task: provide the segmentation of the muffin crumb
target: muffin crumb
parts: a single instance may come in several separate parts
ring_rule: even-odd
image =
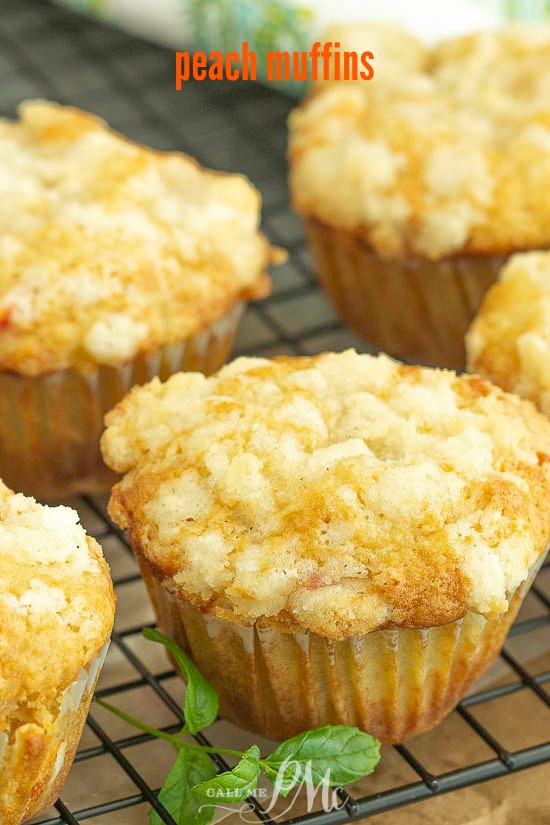
[[[157,152],[136,144],[111,131],[100,119],[79,110],[44,101],[28,101],[20,106],[18,121],[0,120],[0,151],[2,202],[2,237],[0,241],[0,368],[30,376],[71,368],[86,372],[100,365],[119,365],[142,353],[194,336],[233,309],[241,301],[266,294],[270,283],[265,271],[272,252],[258,229],[260,196],[243,176],[209,172],[184,154]]]
[[[541,411],[550,418],[550,252],[533,252],[513,256],[501,270],[498,281],[489,291],[466,337],[469,369],[480,373],[502,388],[534,402]]]
[[[240,622],[303,628],[335,639],[359,635],[384,626],[431,626],[453,621],[471,610],[490,617],[506,612],[509,599],[544,550],[550,529],[550,466],[539,460],[540,453],[550,454],[550,424],[529,405],[479,379],[444,371],[404,366],[384,356],[375,357],[349,352],[306,358],[238,359],[210,378],[195,374],[177,374],[163,384],[156,380],[132,393],[108,415],[101,447],[108,465],[127,476],[114,488],[109,509],[115,521],[130,530],[132,541],[166,586],[201,608]]]
[[[290,160],[293,203],[298,212],[342,230],[356,231],[382,258],[399,259],[413,255],[435,260],[459,253],[498,253],[547,246],[550,242],[550,209],[547,194],[550,178],[550,147],[548,77],[550,70],[550,26],[517,26],[455,38],[429,49],[394,27],[369,24],[337,29],[342,48],[372,48],[377,59],[373,82],[325,83],[290,115]]]
[[[75,680],[80,670],[96,656],[109,638],[113,622],[115,599],[108,569],[97,541],[86,535],[74,510],[65,506],[50,507],[38,504],[34,499],[12,492],[0,481],[0,680],[0,731],[10,736],[22,724],[34,723],[47,730],[59,710],[58,706],[63,690]]]

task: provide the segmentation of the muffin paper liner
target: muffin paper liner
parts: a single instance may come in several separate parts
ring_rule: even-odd
[[[80,671],[76,679],[62,694],[59,713],[50,730],[46,731],[39,725],[31,723],[18,727],[12,738],[12,744],[8,746],[8,735],[0,732],[0,782],[4,776],[12,785],[4,803],[0,792],[0,822],[4,825],[16,825],[44,811],[58,798],[72,764],[81,736],[92,698],[109,646],[109,642],[104,645],[99,654]]]
[[[325,724],[356,725],[386,743],[399,742],[431,729],[450,712],[497,655],[522,602],[542,563],[542,559],[532,568],[528,577],[511,597],[508,612],[491,620],[469,611],[462,619],[445,625],[423,629],[409,628],[383,629],[343,641],[333,641],[310,632],[288,633],[256,624],[248,627],[209,616],[168,591],[152,573],[146,560],[137,553],[143,575],[157,613],[159,627],[191,655],[201,671],[214,685],[220,696],[220,712],[228,721],[272,739],[282,739]]]
[[[351,232],[333,229],[312,218],[306,218],[305,230],[321,284],[346,324],[375,347],[405,360],[463,370],[465,363],[464,337],[487,289],[496,281],[499,270],[506,259],[506,255],[459,255],[438,261],[410,257],[399,261],[382,259],[361,239]]]
[[[36,377],[28,377],[0,371],[0,476],[11,488],[39,498],[60,498],[79,492],[94,492],[109,489],[117,478],[103,463],[99,446],[99,439],[104,427],[104,415],[124,397],[134,385],[144,383],[157,376],[164,380],[179,370],[214,372],[225,362],[242,313],[242,304],[238,304],[226,315],[199,333],[179,342],[137,355],[134,359],[118,367],[101,366],[88,374],[69,369]]]

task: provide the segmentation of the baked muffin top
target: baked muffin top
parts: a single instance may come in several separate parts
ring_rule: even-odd
[[[477,377],[402,365],[384,356],[374,357],[349,351],[310,358],[238,359],[209,379],[197,373],[180,374],[136,388],[108,415],[102,445],[106,463],[126,476],[113,490],[109,510],[118,524],[129,528],[131,540],[169,589],[225,619],[307,629],[335,639],[359,635],[384,626],[429,626],[449,622],[472,610],[488,616],[506,611],[509,597],[544,550],[550,529],[550,423],[527,402],[506,394]]]
[[[341,48],[370,49],[374,54],[374,78],[368,82],[329,83],[293,112],[290,119],[291,188],[296,209],[338,228],[355,231],[384,258],[412,255],[435,259],[458,253],[497,253],[538,247],[550,244],[550,201],[547,195],[550,184],[550,26],[519,26],[461,37],[427,49],[391,27],[368,26],[337,29]]]
[[[183,339],[221,316],[242,299],[265,294],[269,282],[264,272],[269,256],[268,244],[258,232],[260,201],[258,193],[242,176],[208,172],[184,154],[156,152],[126,140],[90,114],[48,102],[36,101],[22,104],[18,121],[0,120],[0,368],[30,375],[70,367],[86,370],[100,364],[121,364],[138,353]]]
[[[550,253],[540,252],[514,255],[501,270],[498,281],[487,293],[481,308],[466,337],[466,345],[469,369],[478,372],[503,388],[533,401],[550,418]]]
[[[99,546],[80,526],[77,513],[68,507],[46,507],[21,494],[14,494],[0,481],[0,730],[9,736],[17,726],[31,722],[47,728],[58,712],[61,692],[75,680],[81,668],[97,655],[109,638],[113,623],[115,600],[108,568]]]

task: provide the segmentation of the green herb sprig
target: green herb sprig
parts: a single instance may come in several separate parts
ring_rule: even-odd
[[[380,742],[354,726],[330,725],[302,733],[283,742],[268,757],[262,757],[258,745],[252,745],[246,752],[191,743],[184,737],[200,732],[214,722],[218,715],[219,701],[216,691],[176,643],[157,630],[146,628],[142,631],[145,638],[163,644],[170,651],[187,684],[183,709],[185,724],[174,734],[151,727],[105,701],[95,698],[97,703],[134,727],[155,737],[169,742],[177,752],[177,757],[157,798],[179,825],[187,825],[191,822],[206,825],[212,820],[216,803],[233,803],[246,800],[255,790],[262,772],[274,785],[278,794],[285,797],[296,787],[306,781],[316,786],[342,787],[372,773],[380,758]],[[219,773],[209,754],[229,755],[239,760],[231,770]],[[153,809],[149,816],[150,825],[162,825],[162,818]]]

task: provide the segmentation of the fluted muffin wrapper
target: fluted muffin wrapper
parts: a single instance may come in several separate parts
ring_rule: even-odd
[[[464,337],[488,289],[497,279],[499,271],[507,256],[499,254],[467,254],[448,257],[438,261],[410,257],[399,260],[386,260],[379,257],[360,237],[349,231],[334,229],[312,218],[306,218],[305,223],[306,234],[320,282],[345,324],[375,347],[404,360],[462,370],[465,365]]]
[[[524,598],[542,563],[542,558],[531,570],[528,577],[510,598],[508,611],[496,618],[488,619],[469,611],[459,620],[438,627],[382,629],[342,641],[333,641],[311,632],[283,632],[257,623],[248,627],[214,617],[197,609],[184,599],[173,595],[156,577],[138,550],[137,557],[162,630],[190,654],[203,674],[213,683],[220,696],[220,712],[228,721],[272,739],[284,739],[305,730],[328,724],[356,725],[386,743],[403,741],[432,728],[450,712],[496,657]]]
[[[242,304],[238,304],[227,314],[200,332],[183,340],[139,355],[120,366],[100,366],[88,373],[67,369],[33,378],[0,371],[0,476],[11,488],[40,499],[59,498],[82,492],[96,492],[108,489],[116,482],[116,476],[103,462],[99,446],[105,414],[137,384],[143,384],[157,376],[162,380],[181,370],[211,373],[220,368],[227,358],[242,312]]]
[[[16,729],[10,745],[7,733],[0,732],[0,781],[13,783],[4,802],[0,792],[0,822],[4,825],[16,825],[44,811],[58,798],[73,762],[93,695],[109,646],[109,641],[102,648],[99,654],[81,669],[76,679],[62,694],[59,712],[47,733],[41,726],[30,723]]]

